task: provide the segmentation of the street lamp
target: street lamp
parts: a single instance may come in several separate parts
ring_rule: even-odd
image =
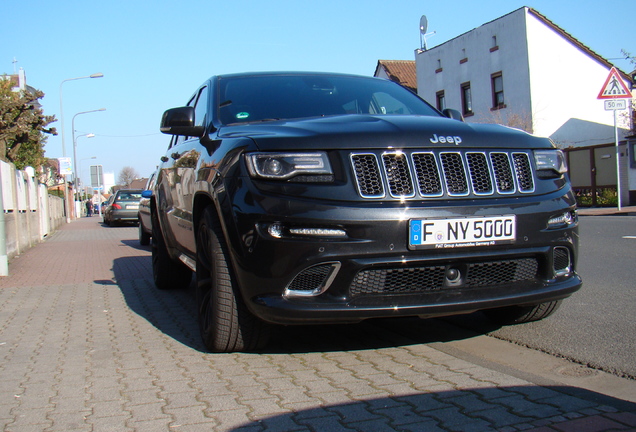
[[[77,162],[76,147],[75,130],[74,123],[75,119],[78,115],[96,112],[103,111],[107,110],[104,108],[100,108],[100,109],[85,111],[77,113],[73,116],[72,123],[73,148],[73,164],[74,172],[73,176],[75,177],[73,179],[74,185],[77,181]],[[89,135],[94,136],[94,134],[86,134]]]
[[[60,85],[60,116],[62,136],[62,153],[63,157],[66,157],[65,148],[65,134],[64,125],[63,102],[63,84],[68,81],[83,79],[88,78],[100,78],[104,76],[102,73],[95,73],[91,75],[73,78],[63,80]],[[68,187],[67,182],[65,177],[64,180],[64,197],[66,217],[66,222],[70,224],[70,213],[67,196],[68,192]]]

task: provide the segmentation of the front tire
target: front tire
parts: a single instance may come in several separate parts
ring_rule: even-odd
[[[153,279],[156,287],[161,290],[178,289],[183,289],[188,287],[192,278],[192,273],[190,269],[180,262],[172,259],[169,254],[162,234],[159,227],[158,217],[154,211],[152,217],[152,261]]]
[[[196,237],[197,256],[196,265],[196,297],[200,330],[204,344],[209,351],[216,352],[249,351],[264,347],[269,337],[269,325],[261,321],[249,311],[242,298],[234,277],[229,260],[228,249],[213,207],[209,206],[205,209],[199,222]]]
[[[484,313],[490,320],[499,325],[503,325],[520,324],[544,319],[553,314],[558,309],[563,300],[559,300],[531,306],[513,306],[495,309],[485,310]]]

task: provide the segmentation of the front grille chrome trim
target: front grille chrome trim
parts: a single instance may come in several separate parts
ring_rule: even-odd
[[[365,199],[418,199],[475,197],[479,198],[495,196],[527,195],[536,192],[536,177],[530,152],[511,150],[488,150],[452,151],[441,149],[439,150],[402,150],[353,152],[349,155],[358,194]]]

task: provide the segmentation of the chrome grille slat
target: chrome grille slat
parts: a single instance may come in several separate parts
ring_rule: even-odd
[[[490,195],[494,193],[492,181],[487,161],[486,154],[482,152],[478,153],[468,152],[466,156],[468,163],[470,178],[473,186],[473,190],[476,195]]]
[[[447,193],[452,196],[462,196],[469,195],[468,182],[464,165],[463,160],[460,153],[456,152],[445,152],[440,154],[443,174],[446,183]]]
[[[389,193],[394,197],[412,197],[415,193],[406,155],[403,153],[385,153],[382,157],[385,172],[389,186]]]
[[[507,153],[499,152],[493,152],[490,156],[496,181],[497,189],[500,194],[511,194],[515,192],[515,185],[511,166],[509,156]]]
[[[364,198],[384,198],[384,190],[377,158],[374,154],[352,154],[351,158],[356,178],[359,194]]]
[[[513,153],[513,159],[516,177],[517,178],[520,192],[525,193],[529,193],[534,192],[534,180],[532,175],[532,171],[529,158],[526,153]]]
[[[416,177],[420,194],[425,197],[432,197],[444,195],[437,161],[433,153],[428,152],[426,153],[413,153],[412,156],[413,163],[416,173]]]
[[[378,199],[388,197],[402,199],[406,198],[465,197],[469,196],[480,197],[496,195],[515,195],[534,193],[536,182],[531,160],[531,152],[499,150],[494,151],[480,150],[462,151],[432,150],[416,151],[373,151],[357,153],[351,153],[350,158],[359,195],[367,199]]]

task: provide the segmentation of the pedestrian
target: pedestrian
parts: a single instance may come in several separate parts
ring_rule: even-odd
[[[87,216],[87,217],[91,217],[92,216],[92,212],[93,208],[92,203],[90,200],[87,200],[85,206],[86,206]]]

